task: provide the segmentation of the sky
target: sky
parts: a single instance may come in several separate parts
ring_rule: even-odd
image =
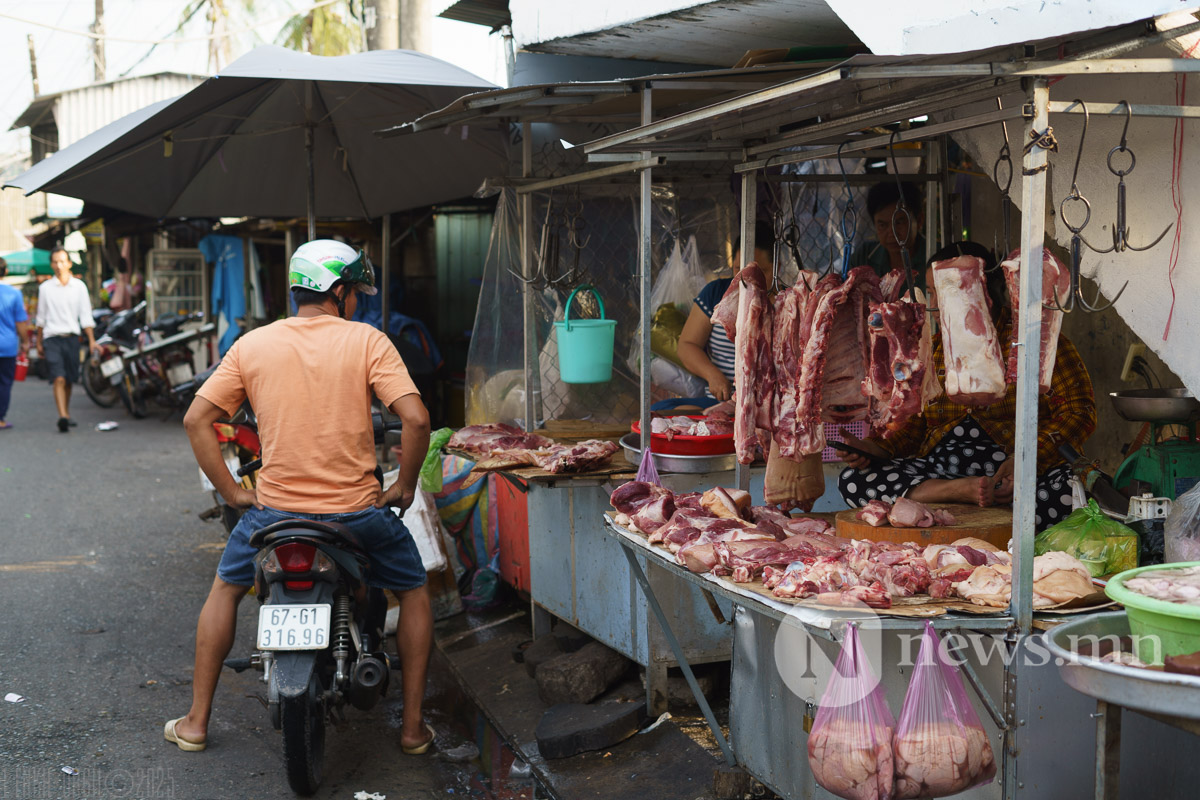
[[[28,51],[27,35],[33,35],[41,94],[47,94],[93,83],[92,39],[77,34],[87,32],[94,18],[95,0],[0,0],[0,73],[9,77],[0,84],[0,155],[28,150],[28,130],[7,131],[33,98]],[[175,33],[188,0],[105,0],[105,35],[139,42],[106,41],[106,79],[112,80],[127,72],[129,76],[169,71],[209,75],[207,41],[162,43],[152,48],[151,41],[167,39],[197,39],[210,33],[203,11],[179,33]],[[490,36],[486,27],[435,18],[432,27],[432,54],[500,85],[504,83],[504,63],[499,35]],[[273,44],[288,15],[309,9],[318,0],[253,0],[254,14],[232,14],[226,29],[236,31],[253,28],[232,38],[233,59],[259,44]],[[240,0],[226,0],[229,8],[241,8]]]

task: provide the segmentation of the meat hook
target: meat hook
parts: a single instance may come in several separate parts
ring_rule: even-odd
[[[507,271],[515,278],[527,285],[531,285],[536,289],[544,289],[546,285],[544,281],[544,272],[545,258],[552,212],[553,195],[551,194],[547,201],[547,210],[541,234],[537,258],[537,263],[533,265],[532,277],[527,277],[522,273],[517,272],[510,267],[506,267]]]
[[[842,277],[844,281],[848,274],[858,224],[857,215],[857,210],[854,200],[854,195],[848,180],[848,175],[842,160],[842,148],[848,143],[849,139],[839,144],[837,151],[837,159],[847,195],[847,201],[840,220],[840,231],[843,241],[842,266]]]
[[[1072,234],[1070,246],[1069,290],[1065,305],[1058,295],[1057,286],[1053,291],[1053,303],[1050,307],[1069,314],[1078,305],[1088,312],[1093,313],[1106,310],[1112,307],[1128,286],[1128,281],[1107,305],[1096,305],[1100,298],[1099,289],[1096,297],[1090,302],[1083,297],[1080,281],[1080,271],[1084,245],[1099,253],[1111,252],[1112,248],[1099,250],[1088,243],[1081,233],[1090,221],[1091,211],[1090,202],[1080,192],[1077,185],[1078,169],[1089,122],[1090,115],[1085,103],[1081,99],[1076,99],[1083,112],[1084,119],[1079,148],[1072,177],[1071,192],[1060,201],[1059,215],[1065,225]],[[1077,226],[1072,224],[1067,217],[1066,211],[1068,202],[1083,203],[1084,215],[1082,222]]]
[[[1013,177],[1013,167],[1011,157],[1010,141],[1006,121],[1001,120],[1001,124],[1004,137],[1004,143],[1000,149],[997,159],[994,164],[992,174],[994,182],[1001,191],[1001,212],[1003,223],[1003,239],[1004,249],[997,261],[996,266],[986,271],[990,272],[1000,268],[1001,263],[1011,250],[1010,239],[1010,220],[1012,204],[1010,194],[1011,185]],[[1001,185],[1000,174],[1002,166],[1007,168],[1007,178]],[[1003,110],[1002,101],[998,96],[996,100],[999,111]]]
[[[1123,100],[1119,103],[1125,106],[1126,117],[1119,144],[1110,150],[1107,159],[1107,166],[1111,173],[1118,177],[1116,208],[1116,221],[1112,229],[1113,241],[1113,251],[1120,253],[1126,250],[1141,251],[1149,250],[1159,243],[1173,227],[1174,223],[1169,224],[1150,244],[1143,246],[1135,246],[1129,242],[1130,230],[1126,223],[1126,192],[1125,177],[1133,171],[1136,165],[1136,156],[1127,143],[1127,133],[1131,118],[1131,107],[1127,100]],[[1119,152],[1127,154],[1130,159],[1129,167],[1123,169],[1114,168],[1113,156]]]
[[[783,210],[779,208],[773,215],[772,223],[775,235],[775,241],[773,249],[772,280],[770,291],[775,293],[790,287],[781,280],[780,275],[782,263],[781,254],[792,225],[786,221]],[[799,271],[803,269],[799,261],[797,252],[797,263]]]
[[[900,247],[903,265],[910,301],[916,303],[911,257],[907,245],[912,225],[912,217],[908,210],[904,199],[903,186],[900,180],[898,167],[895,157],[894,142],[900,131],[897,129],[891,133],[888,148],[898,192],[898,199],[890,221],[892,234]],[[903,212],[906,221],[905,230],[905,235],[902,239],[897,233],[897,217]]]

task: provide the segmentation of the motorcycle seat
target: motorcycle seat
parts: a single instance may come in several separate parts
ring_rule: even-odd
[[[320,539],[329,543],[355,550],[362,551],[363,547],[357,535],[347,526],[340,523],[296,518],[279,521],[256,531],[249,537],[249,544],[253,547],[260,549],[283,537],[298,536]]]

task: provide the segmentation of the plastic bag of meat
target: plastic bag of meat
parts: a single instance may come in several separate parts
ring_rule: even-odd
[[[894,795],[892,739],[896,721],[887,705],[883,689],[871,668],[858,638],[857,626],[847,626],[847,633],[832,676],[822,697],[808,742],[809,765],[816,782],[834,795],[849,800],[890,800]]]
[[[966,693],[958,667],[946,660],[937,634],[927,620],[917,661],[895,733],[894,748],[896,785],[895,798],[933,798],[949,796],[991,781],[997,772],[994,755],[986,733]]]

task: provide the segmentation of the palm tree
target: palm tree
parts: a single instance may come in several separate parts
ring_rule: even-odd
[[[303,14],[299,14],[287,21],[276,40],[277,44],[296,50],[322,56],[337,56],[358,52],[362,49],[362,30],[353,8],[354,3],[350,1],[344,15],[339,3],[320,7]]]

